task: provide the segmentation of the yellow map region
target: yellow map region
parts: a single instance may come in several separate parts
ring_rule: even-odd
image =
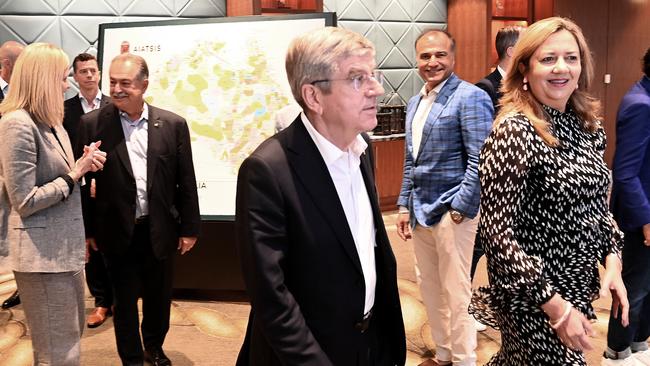
[[[240,164],[261,142],[275,132],[274,112],[289,104],[289,96],[285,95],[279,81],[272,78],[279,73],[269,70],[266,53],[251,42],[238,48],[236,53],[245,55],[234,65],[232,59],[225,55],[230,53],[225,42],[205,41],[196,45],[191,53],[171,56],[157,72],[147,92],[147,101],[173,111],[187,119],[191,131],[193,143],[208,143],[215,156],[209,157],[198,157],[203,160],[208,159],[228,165],[232,174],[236,174]]]

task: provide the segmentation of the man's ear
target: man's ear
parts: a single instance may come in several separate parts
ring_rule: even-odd
[[[148,79],[144,79],[143,82],[143,94],[145,93],[148,87]]]
[[[506,54],[509,58],[512,57],[514,51],[514,47],[512,46],[511,46],[506,49]]]
[[[320,89],[313,85],[309,84],[303,84],[301,87],[301,92],[304,103],[308,110],[312,111],[318,115],[321,115],[323,111],[322,100],[323,93]]]

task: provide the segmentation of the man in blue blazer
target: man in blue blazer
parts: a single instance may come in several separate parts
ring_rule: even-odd
[[[416,42],[416,54],[419,72],[425,83],[420,93],[409,100],[406,119],[406,146],[402,189],[397,203],[400,208],[397,223],[398,234],[404,241],[412,237],[421,281],[420,286],[436,348],[436,358],[439,365],[476,365],[476,333],[474,322],[467,309],[471,298],[470,268],[479,210],[479,184],[477,168],[480,150],[490,130],[493,112],[492,102],[487,94],[476,86],[461,80],[453,73],[454,63],[455,41],[447,31],[433,29],[422,32]]]
[[[623,364],[623,360],[631,356],[645,365],[650,364],[650,352],[648,348],[647,340],[650,335],[650,47],[643,58],[643,67],[644,75],[641,80],[634,84],[621,101],[617,116],[617,141],[613,167],[613,189],[611,199],[611,208],[620,228],[624,231],[623,266],[622,274],[630,305],[629,312],[629,323],[627,327],[622,326],[620,317],[610,316],[607,341],[608,345],[602,364],[607,365]]]

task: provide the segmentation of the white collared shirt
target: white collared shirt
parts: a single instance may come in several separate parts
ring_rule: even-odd
[[[8,82],[6,81],[1,77],[0,78],[0,91],[1,89],[5,97],[7,96],[8,90]]]
[[[370,199],[365,185],[360,167],[360,158],[368,146],[360,134],[346,151],[342,151],[318,132],[313,126],[304,113],[301,113],[301,119],[324,160],[337,192],[339,199],[344,211],[348,225],[352,234],[361,265],[365,283],[365,297],[364,314],[369,312],[374,305],[376,281],[375,252],[376,243],[375,236],[376,232]]]
[[[98,89],[98,90],[97,94],[93,100],[93,106],[91,107],[89,102],[86,99],[81,93],[79,93],[79,97],[81,101],[81,105],[84,112],[85,113],[98,109],[100,105],[102,96],[101,90]]]
[[[136,218],[143,216],[148,215],[147,177],[147,158],[148,130],[148,105],[144,102],[142,116],[135,121],[131,121],[125,112],[120,111],[120,118],[130,161],[136,185]]]
[[[426,93],[426,82],[423,86],[420,92],[421,98],[411,124],[413,156],[414,161],[417,158],[423,133],[423,130],[432,107],[438,94],[449,78],[447,78],[434,87],[430,92]]]
[[[506,76],[506,72],[503,68],[502,69],[500,65],[497,65],[497,69],[500,74],[503,77],[501,78],[505,78]]]

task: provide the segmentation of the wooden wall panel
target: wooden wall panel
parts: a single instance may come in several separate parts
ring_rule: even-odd
[[[227,0],[226,3],[227,12],[227,16],[244,16],[256,14],[261,14],[261,2],[259,1],[247,0],[243,1],[239,0],[240,1]]]
[[[454,37],[456,41],[456,61],[455,72],[462,79],[474,83],[483,78],[489,71],[489,66],[490,63],[487,44],[488,46],[490,31],[488,24],[488,11],[490,8],[489,2],[485,0],[448,0],[448,30]]]
[[[591,90],[592,94],[601,101],[602,109],[601,113],[604,118],[604,126],[608,137],[608,141],[612,141],[615,131],[614,125],[610,117],[611,113],[615,113],[617,110],[606,103],[608,88],[604,82],[604,78],[607,71],[608,39],[608,22],[609,17],[608,10],[608,4],[609,0],[600,1],[584,0],[556,0],[554,4],[554,9],[555,15],[569,18],[575,21],[582,29],[592,52],[595,64],[594,77]],[[611,163],[611,157],[613,153],[613,144],[608,143],[608,148],[606,152],[606,160]],[[615,3],[620,3],[616,0]]]
[[[609,0],[609,27],[607,69],[612,81],[608,86],[606,98],[607,109],[608,143],[608,161],[612,160],[615,144],[615,123],[616,115],[621,99],[633,84],[641,78],[642,74],[640,60],[650,45],[650,0]]]
[[[553,16],[554,12],[553,11],[553,0],[535,0],[534,2],[533,17],[532,22]]]
[[[398,139],[382,141],[373,141],[373,148],[375,159],[375,178],[380,206],[382,210],[393,210],[397,209],[396,203],[400,192],[403,174],[404,150],[405,141],[403,137]]]
[[[529,0],[492,0],[492,15],[499,17],[511,17],[524,18],[528,17],[529,13]]]

